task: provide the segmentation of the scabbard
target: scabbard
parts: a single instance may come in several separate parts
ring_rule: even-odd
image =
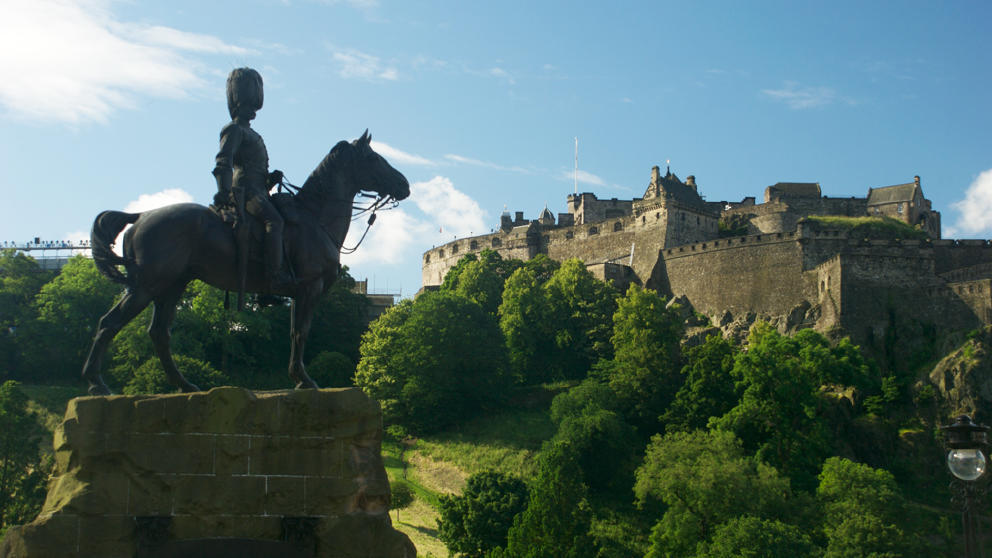
[[[246,193],[244,188],[239,186],[232,187],[237,214],[237,219],[235,225],[236,251],[236,258],[238,277],[238,294],[236,311],[240,312],[244,308],[245,298],[248,255],[250,236],[249,224],[246,211]]]

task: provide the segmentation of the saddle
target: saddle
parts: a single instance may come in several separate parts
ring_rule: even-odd
[[[248,261],[259,262],[264,262],[264,226],[261,220],[252,216],[248,215],[245,220],[249,230],[248,255]],[[270,201],[280,214],[286,224],[298,224],[303,218],[299,208],[295,202],[294,195],[286,192],[280,192],[270,196]],[[210,210],[221,218],[221,220],[233,230],[237,223],[237,210],[233,203],[226,203],[220,206],[215,203],[209,206]],[[284,253],[289,254],[289,244],[284,230],[283,237]],[[284,257],[284,268],[288,263],[288,258]]]

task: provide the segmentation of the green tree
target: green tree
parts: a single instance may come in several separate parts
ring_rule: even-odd
[[[612,358],[612,346],[610,342],[612,331],[612,317],[616,307],[616,291],[609,285],[593,277],[581,260],[571,259],[564,262],[544,286],[550,309],[554,338],[553,378],[583,378],[596,360]]]
[[[711,542],[700,544],[695,557],[700,558],[812,558],[822,555],[822,550],[815,546],[811,538],[798,527],[780,521],[749,516],[741,516],[727,521],[716,528]]]
[[[499,311],[499,325],[505,339],[509,361],[513,372],[518,382],[529,384],[547,381],[552,378],[552,364],[554,357],[551,347],[553,343],[553,327],[550,307],[542,289],[542,284],[533,270],[525,267],[514,272],[505,282],[502,301]]]
[[[634,453],[639,446],[636,430],[630,425],[616,412],[602,408],[590,406],[583,409],[581,413],[563,417],[553,440],[568,446],[581,470],[589,490],[599,495],[621,491],[624,500],[629,501],[629,488],[633,479],[633,473],[636,466]]]
[[[737,381],[737,388],[742,393],[738,404],[724,415],[711,421],[711,427],[733,431],[743,442],[745,449],[756,454],[758,458],[778,468],[803,490],[813,490],[816,485],[816,475],[824,458],[829,455],[832,435],[820,413],[823,400],[818,390],[822,376],[821,362],[804,360],[803,352],[808,346],[799,339],[783,336],[765,322],[753,326],[748,342],[748,350],[737,355],[732,373]]]
[[[597,368],[597,374],[603,377],[615,394],[621,413],[646,436],[659,430],[659,416],[666,410],[674,393],[682,383],[679,346],[683,329],[677,308],[666,309],[666,301],[653,292],[632,284],[625,296],[619,299],[616,311],[613,315],[613,334],[611,339],[614,350],[613,363],[604,363]]]
[[[311,360],[307,368],[307,372],[320,387],[349,387],[353,385],[352,379],[355,369],[355,364],[345,355],[339,352],[323,351]]]
[[[516,515],[525,509],[528,495],[526,484],[520,479],[495,471],[484,471],[468,478],[461,496],[443,496],[439,504],[438,536],[446,545],[451,552],[474,558],[481,558],[497,547],[506,547],[508,532]]]
[[[665,507],[664,515],[652,531],[650,557],[694,557],[698,543],[711,540],[720,525],[736,517],[747,515],[763,518],[784,520],[791,515],[793,508],[788,478],[781,477],[775,469],[745,454],[741,444],[732,433],[723,431],[673,432],[653,437],[647,449],[643,464],[637,470],[634,491],[640,506],[649,506],[661,502]]]
[[[456,293],[477,302],[488,312],[495,315],[501,302],[505,281],[514,271],[524,264],[518,259],[510,259],[504,260],[499,253],[489,249],[485,249],[477,255],[471,254],[464,257],[456,265],[446,276],[441,289]]]
[[[36,318],[36,310],[33,305],[35,297],[45,283],[52,278],[52,273],[43,271],[34,259],[12,249],[0,250],[0,378],[8,377],[22,379],[25,372],[23,358],[24,343],[22,339],[25,333],[24,326],[33,322]]]
[[[169,383],[158,358],[154,357],[148,360],[134,371],[133,376],[124,387],[123,392],[130,395],[139,394],[170,393],[176,391],[176,387]],[[174,355],[174,360],[178,369],[187,380],[204,390],[230,384],[228,378],[222,373],[214,369],[208,364],[200,360],[180,355]]]
[[[87,354],[100,317],[108,311],[121,291],[120,287],[101,275],[91,260],[80,255],[70,259],[57,276],[42,287],[35,299],[34,306],[38,317],[27,334],[30,338],[27,358],[31,366],[30,377],[31,381],[42,381],[75,382]]]
[[[925,555],[922,542],[915,536],[900,527],[899,522],[905,515],[905,504],[891,473],[839,457],[831,457],[824,462],[816,495],[824,513],[823,529],[827,539],[826,558],[853,558],[867,556],[882,558]]]
[[[17,382],[9,380],[0,385],[0,526],[4,529],[10,525],[22,523],[32,520],[40,509],[45,495],[45,481],[48,471],[43,468],[39,448],[40,426],[27,407],[27,398],[19,388]]]
[[[415,502],[415,494],[412,488],[406,482],[400,481],[394,481],[390,483],[390,508],[396,510],[396,521],[400,522],[400,510],[410,506]]]
[[[580,260],[567,260],[543,285],[538,276],[539,269],[524,267],[514,272],[504,285],[503,301],[499,309],[500,326],[504,334],[511,364],[519,380],[529,384],[554,380],[583,378],[595,361],[612,356],[611,333],[611,320],[615,307],[615,291],[608,285],[594,278]]]
[[[721,417],[736,405],[738,396],[731,373],[737,351],[733,344],[718,334],[709,336],[704,343],[688,350],[686,355],[687,363],[682,369],[682,373],[685,378],[683,385],[679,388],[672,403],[663,416],[662,420],[668,431],[688,431],[705,428],[711,417]]]
[[[509,532],[505,555],[517,558],[591,558],[597,555],[589,532],[592,515],[587,499],[587,491],[576,454],[566,443],[548,443],[541,452],[538,475],[531,487],[526,510],[517,515]]]
[[[386,422],[399,422],[418,435],[442,429],[487,408],[504,396],[509,383],[504,345],[494,318],[475,302],[452,293],[435,292],[422,295],[412,302],[405,301],[387,312],[372,324],[361,345],[361,358],[355,374],[355,384],[381,402]]]

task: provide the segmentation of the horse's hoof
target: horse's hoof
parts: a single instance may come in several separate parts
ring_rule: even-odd
[[[88,393],[93,396],[108,396],[112,394],[108,387],[104,384],[91,383],[88,389]]]

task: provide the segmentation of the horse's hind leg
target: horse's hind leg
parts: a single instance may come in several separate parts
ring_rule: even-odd
[[[195,392],[200,390],[197,386],[189,382],[179,371],[172,358],[170,344],[171,336],[170,329],[176,313],[176,307],[186,285],[182,284],[154,300],[153,315],[148,331],[153,343],[155,350],[170,383],[178,388],[183,392]]]
[[[128,289],[117,303],[99,320],[97,332],[82,371],[82,376],[89,384],[88,392],[92,395],[107,395],[111,393],[101,377],[100,372],[103,357],[110,343],[116,334],[128,323],[132,320],[148,305],[150,298],[144,291]]]

